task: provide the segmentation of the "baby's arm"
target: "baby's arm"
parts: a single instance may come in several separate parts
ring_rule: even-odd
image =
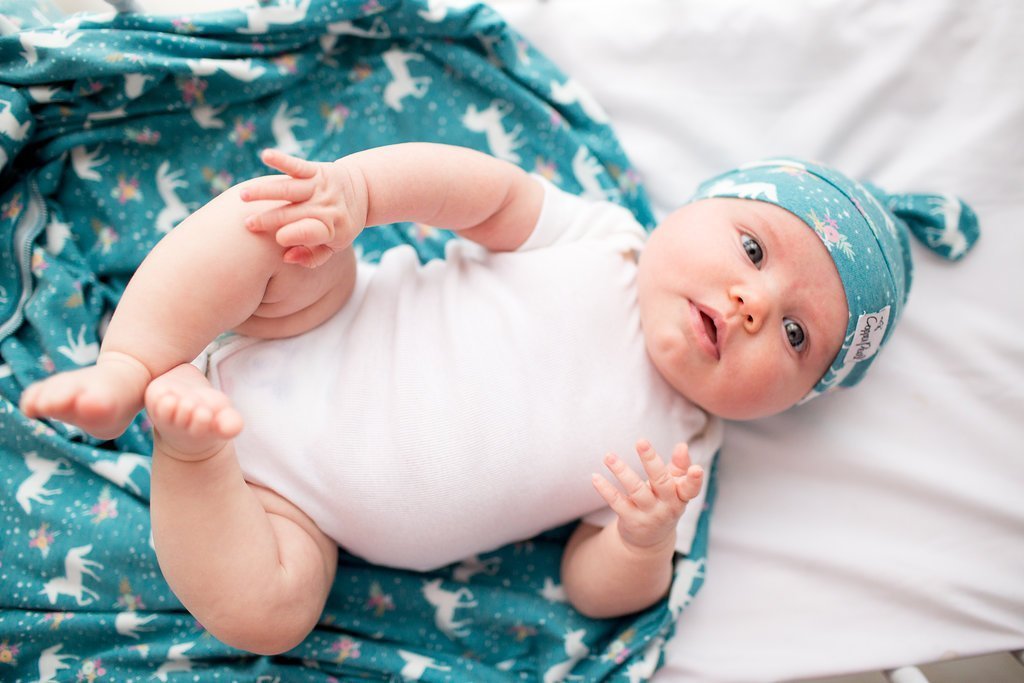
[[[609,453],[604,461],[628,493],[624,495],[602,477],[594,474],[594,486],[618,516],[617,522],[601,528],[582,522],[569,540],[562,561],[562,583],[572,604],[582,613],[595,618],[614,617],[642,610],[665,596],[671,583],[677,524],[688,502],[701,491],[703,469],[691,464],[685,443],[677,445],[670,465],[666,466],[648,442],[642,440],[636,446],[649,480],[645,481],[617,457]]]
[[[494,251],[516,249],[526,240],[537,221],[543,201],[543,188],[520,167],[471,149],[433,143],[407,143],[369,149],[329,163],[304,161],[275,150],[264,150],[263,161],[289,177],[268,177],[250,184],[241,195],[243,200],[283,200],[291,203],[253,217],[246,224],[253,232],[275,232],[278,243],[287,248],[284,259],[311,267],[325,263],[334,252],[347,248],[362,227],[401,221],[414,221],[450,229]]]

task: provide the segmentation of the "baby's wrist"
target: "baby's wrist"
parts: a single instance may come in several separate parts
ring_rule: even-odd
[[[645,559],[655,557],[659,558],[672,555],[675,551],[676,531],[674,526],[661,538],[653,540],[647,540],[631,539],[619,529],[619,538],[625,550],[630,554],[638,558]]]

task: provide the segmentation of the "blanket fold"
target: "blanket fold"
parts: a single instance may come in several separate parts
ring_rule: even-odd
[[[151,544],[148,511],[151,428],[143,412],[117,441],[101,443],[67,424],[27,420],[16,407],[22,389],[40,377],[95,362],[105,325],[135,267],[160,238],[212,197],[241,180],[268,172],[257,159],[260,148],[274,147],[315,160],[329,160],[373,146],[417,139],[478,148],[545,176],[567,190],[622,203],[649,226],[653,217],[638,178],[601,113],[581,89],[486,6],[452,9],[412,0],[280,0],[277,4],[197,15],[85,14],[34,27],[14,14],[1,20],[0,57],[0,535],[0,678],[7,680],[256,680],[417,680],[462,681],[647,679],[655,669],[674,622],[702,582],[711,493],[690,558],[679,558],[671,597],[641,614],[607,621],[585,619],[568,606],[559,587],[558,567],[568,527],[424,575],[381,568],[345,554],[320,625],[298,648],[280,657],[254,657],[217,643],[181,606],[162,579]],[[356,243],[361,258],[374,261],[391,245],[412,244],[422,259],[441,258],[450,233],[425,225],[399,224],[366,230]]]

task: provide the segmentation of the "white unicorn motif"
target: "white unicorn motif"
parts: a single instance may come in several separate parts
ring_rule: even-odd
[[[77,176],[84,180],[97,181],[101,180],[101,176],[95,169],[106,163],[110,158],[106,156],[98,158],[102,151],[104,145],[100,144],[94,151],[90,152],[85,145],[80,145],[72,148],[71,153],[72,168]]]
[[[749,199],[756,199],[762,196],[769,201],[778,203],[777,186],[771,183],[763,182],[754,182],[737,184],[733,180],[726,178],[712,185],[704,194],[710,197],[726,195]]]
[[[151,628],[146,628],[145,625],[157,618],[156,613],[141,619],[136,611],[125,611],[117,614],[115,618],[115,628],[117,633],[124,636],[136,639],[140,639],[139,632],[151,632],[156,629]]]
[[[501,564],[501,558],[497,557],[489,558],[481,561],[478,555],[473,555],[460,563],[453,572],[453,579],[462,583],[468,583],[473,576],[482,573],[491,577],[496,574]]]
[[[398,654],[405,662],[405,664],[399,673],[404,680],[419,681],[428,668],[443,671],[451,671],[450,667],[437,664],[436,660],[425,656],[399,649]]]
[[[598,200],[607,200],[612,193],[601,186],[599,178],[602,168],[600,164],[587,147],[581,145],[573,157],[572,166],[573,173],[577,181],[583,187],[583,195]]]
[[[267,72],[265,67],[258,64],[254,66],[252,59],[223,59],[201,58],[197,60],[192,59],[186,60],[186,64],[194,76],[209,76],[220,70],[232,77],[243,82],[252,82]]]
[[[63,647],[63,643],[59,643],[44,650],[41,654],[38,661],[39,677],[39,683],[49,683],[57,680],[57,673],[61,670],[70,668],[70,664],[66,664],[64,660],[71,659],[78,659],[78,657],[70,654],[58,654]]]
[[[184,654],[196,644],[192,641],[187,643],[173,645],[169,648],[167,656],[164,662],[151,677],[156,678],[166,683],[169,673],[192,672],[192,661]]]
[[[72,35],[69,31],[59,30],[46,30],[24,31],[19,34],[19,39],[24,50],[21,54],[29,66],[36,64],[38,60],[38,54],[35,48],[66,48],[83,36],[77,32]]]
[[[462,587],[455,591],[447,591],[441,587],[441,578],[424,583],[422,591],[425,598],[435,609],[434,619],[436,627],[451,638],[464,637],[470,632],[464,628],[472,622],[471,618],[456,622],[454,618],[455,609],[474,607],[478,604],[473,600],[473,594],[469,589]]]
[[[52,101],[54,97],[61,92],[61,88],[55,87],[48,85],[29,86],[28,91],[31,98],[38,103],[47,103]]]
[[[418,10],[417,14],[424,20],[432,23],[436,23],[444,20],[448,13],[448,8],[443,0],[427,0],[427,10]]]
[[[67,241],[71,236],[71,230],[69,224],[52,217],[45,228],[46,238],[46,251],[53,255],[57,255],[61,253]]]
[[[98,358],[100,346],[98,342],[85,343],[86,325],[82,324],[79,330],[77,340],[72,338],[72,333],[70,328],[66,329],[66,335],[68,342],[68,346],[59,346],[58,351],[67,358],[79,366],[93,365]]]
[[[0,100],[0,132],[15,141],[20,141],[25,139],[32,120],[27,121],[23,123],[19,121],[12,111],[10,102],[6,100]]]
[[[44,497],[60,494],[63,490],[45,488],[51,477],[55,475],[66,476],[74,473],[70,462],[62,457],[54,460],[41,457],[34,450],[24,453],[25,462],[31,473],[19,486],[16,492],[15,498],[27,514],[31,514],[31,503],[35,502],[42,505],[52,505],[52,501]],[[67,469],[62,469],[62,465]]]
[[[483,132],[486,136],[486,140],[492,154],[497,157],[515,163],[521,162],[521,157],[514,151],[524,143],[517,138],[522,131],[522,125],[518,124],[510,131],[506,132],[502,124],[502,119],[512,111],[512,105],[496,99],[489,107],[483,110],[478,110],[474,104],[469,105],[462,119],[462,124],[469,130],[473,132]]]
[[[305,125],[307,121],[296,116],[301,110],[297,107],[289,109],[287,103],[282,102],[272,120],[272,132],[275,139],[277,149],[287,154],[304,157],[306,152],[304,148],[312,141],[298,141],[292,130],[296,125]]]
[[[65,575],[52,579],[44,584],[44,588],[38,593],[46,595],[52,605],[56,603],[58,595],[65,595],[74,598],[79,606],[89,605],[99,597],[97,593],[83,586],[83,577],[86,573],[96,579],[100,578],[88,567],[104,568],[102,564],[85,558],[93,548],[91,544],[70,549],[65,557]],[[92,596],[88,599],[84,598],[83,594]]]
[[[129,73],[124,75],[124,95],[130,99],[135,99],[141,96],[146,84],[150,81],[155,79],[155,76],[141,73]]]
[[[626,669],[625,673],[630,683],[638,683],[649,680],[655,673],[664,643],[664,638],[655,637],[648,645],[645,649],[642,656],[639,660],[632,662]]]
[[[548,669],[545,673],[543,679],[543,683],[556,683],[565,679],[578,662],[585,658],[590,652],[589,647],[582,641],[587,631],[583,629],[566,631],[564,646],[568,659],[558,663]]]
[[[356,26],[354,22],[350,21],[341,21],[328,24],[327,29],[329,36],[335,37],[341,35],[348,35],[365,38],[376,39],[385,39],[391,36],[391,29],[381,17],[375,17],[372,22],[369,29],[363,29]],[[333,47],[333,41],[330,46]]]
[[[403,111],[402,100],[410,95],[420,100],[425,96],[432,80],[430,77],[412,77],[408,64],[411,61],[421,61],[425,59],[422,54],[402,51],[396,47],[392,47],[381,55],[384,63],[393,78],[385,87],[383,98],[388,107],[399,112]]]
[[[680,561],[677,569],[668,600],[668,607],[672,615],[677,618],[681,612],[692,600],[690,593],[691,587],[696,579],[704,577],[704,557],[697,560],[684,559]]]
[[[188,187],[188,182],[180,178],[185,172],[184,168],[174,172],[170,172],[170,163],[165,160],[158,167],[156,177],[157,190],[165,206],[158,214],[156,220],[156,228],[159,233],[167,233],[179,222],[185,219],[189,214],[188,206],[177,196],[175,190]]]
[[[538,592],[543,598],[550,602],[557,602],[562,603],[569,602],[564,587],[560,584],[555,584],[551,577],[546,577],[542,589]]]
[[[593,95],[577,80],[570,78],[564,83],[552,80],[551,85],[551,96],[554,101],[564,105],[579,104],[587,116],[594,121],[600,123],[607,123],[609,119],[608,115]]]
[[[933,227],[926,228],[926,241],[931,248],[944,247],[949,248],[949,258],[955,260],[965,253],[968,247],[966,236],[960,231],[959,226],[962,211],[960,202],[956,197],[948,194],[928,200],[932,205],[931,214],[942,216],[943,226],[939,228]]]
[[[122,488],[128,488],[137,495],[141,494],[139,487],[131,480],[131,476],[135,469],[140,466],[149,471],[151,463],[150,458],[135,453],[124,453],[115,460],[102,460],[89,465],[92,471]]]
[[[264,7],[253,7],[241,8],[247,19],[247,27],[238,29],[237,33],[250,34],[265,33],[269,28],[270,24],[296,24],[305,18],[311,0],[280,0],[277,5]]]
[[[219,107],[215,108],[210,105],[200,105],[189,109],[192,117],[200,128],[207,129],[222,129],[225,125],[224,121],[216,117],[227,108],[227,104]]]
[[[110,120],[115,119],[124,118],[126,114],[125,107],[122,106],[112,110],[100,112],[93,112],[86,115],[86,128],[93,122],[96,121]]]

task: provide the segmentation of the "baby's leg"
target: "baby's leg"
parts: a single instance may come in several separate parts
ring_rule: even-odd
[[[145,259],[129,283],[107,329],[96,365],[71,372],[61,373],[29,387],[22,396],[21,408],[28,417],[48,416],[76,424],[99,438],[112,438],[121,434],[141,407],[146,384],[179,364],[193,360],[216,336],[248,319],[260,304],[270,279],[282,266],[282,249],[271,234],[252,234],[243,227],[245,217],[281,205],[282,201],[242,202],[236,185],[208,203],[165,236]]]
[[[153,381],[146,391],[145,406],[155,428],[152,474],[151,511],[154,540],[159,564],[174,593],[211,634],[229,645],[262,654],[275,654],[293,648],[314,628],[334,580],[338,548],[301,511],[280,495],[245,483],[230,439],[241,429],[241,420],[225,395],[213,388],[196,368],[184,363]]]

